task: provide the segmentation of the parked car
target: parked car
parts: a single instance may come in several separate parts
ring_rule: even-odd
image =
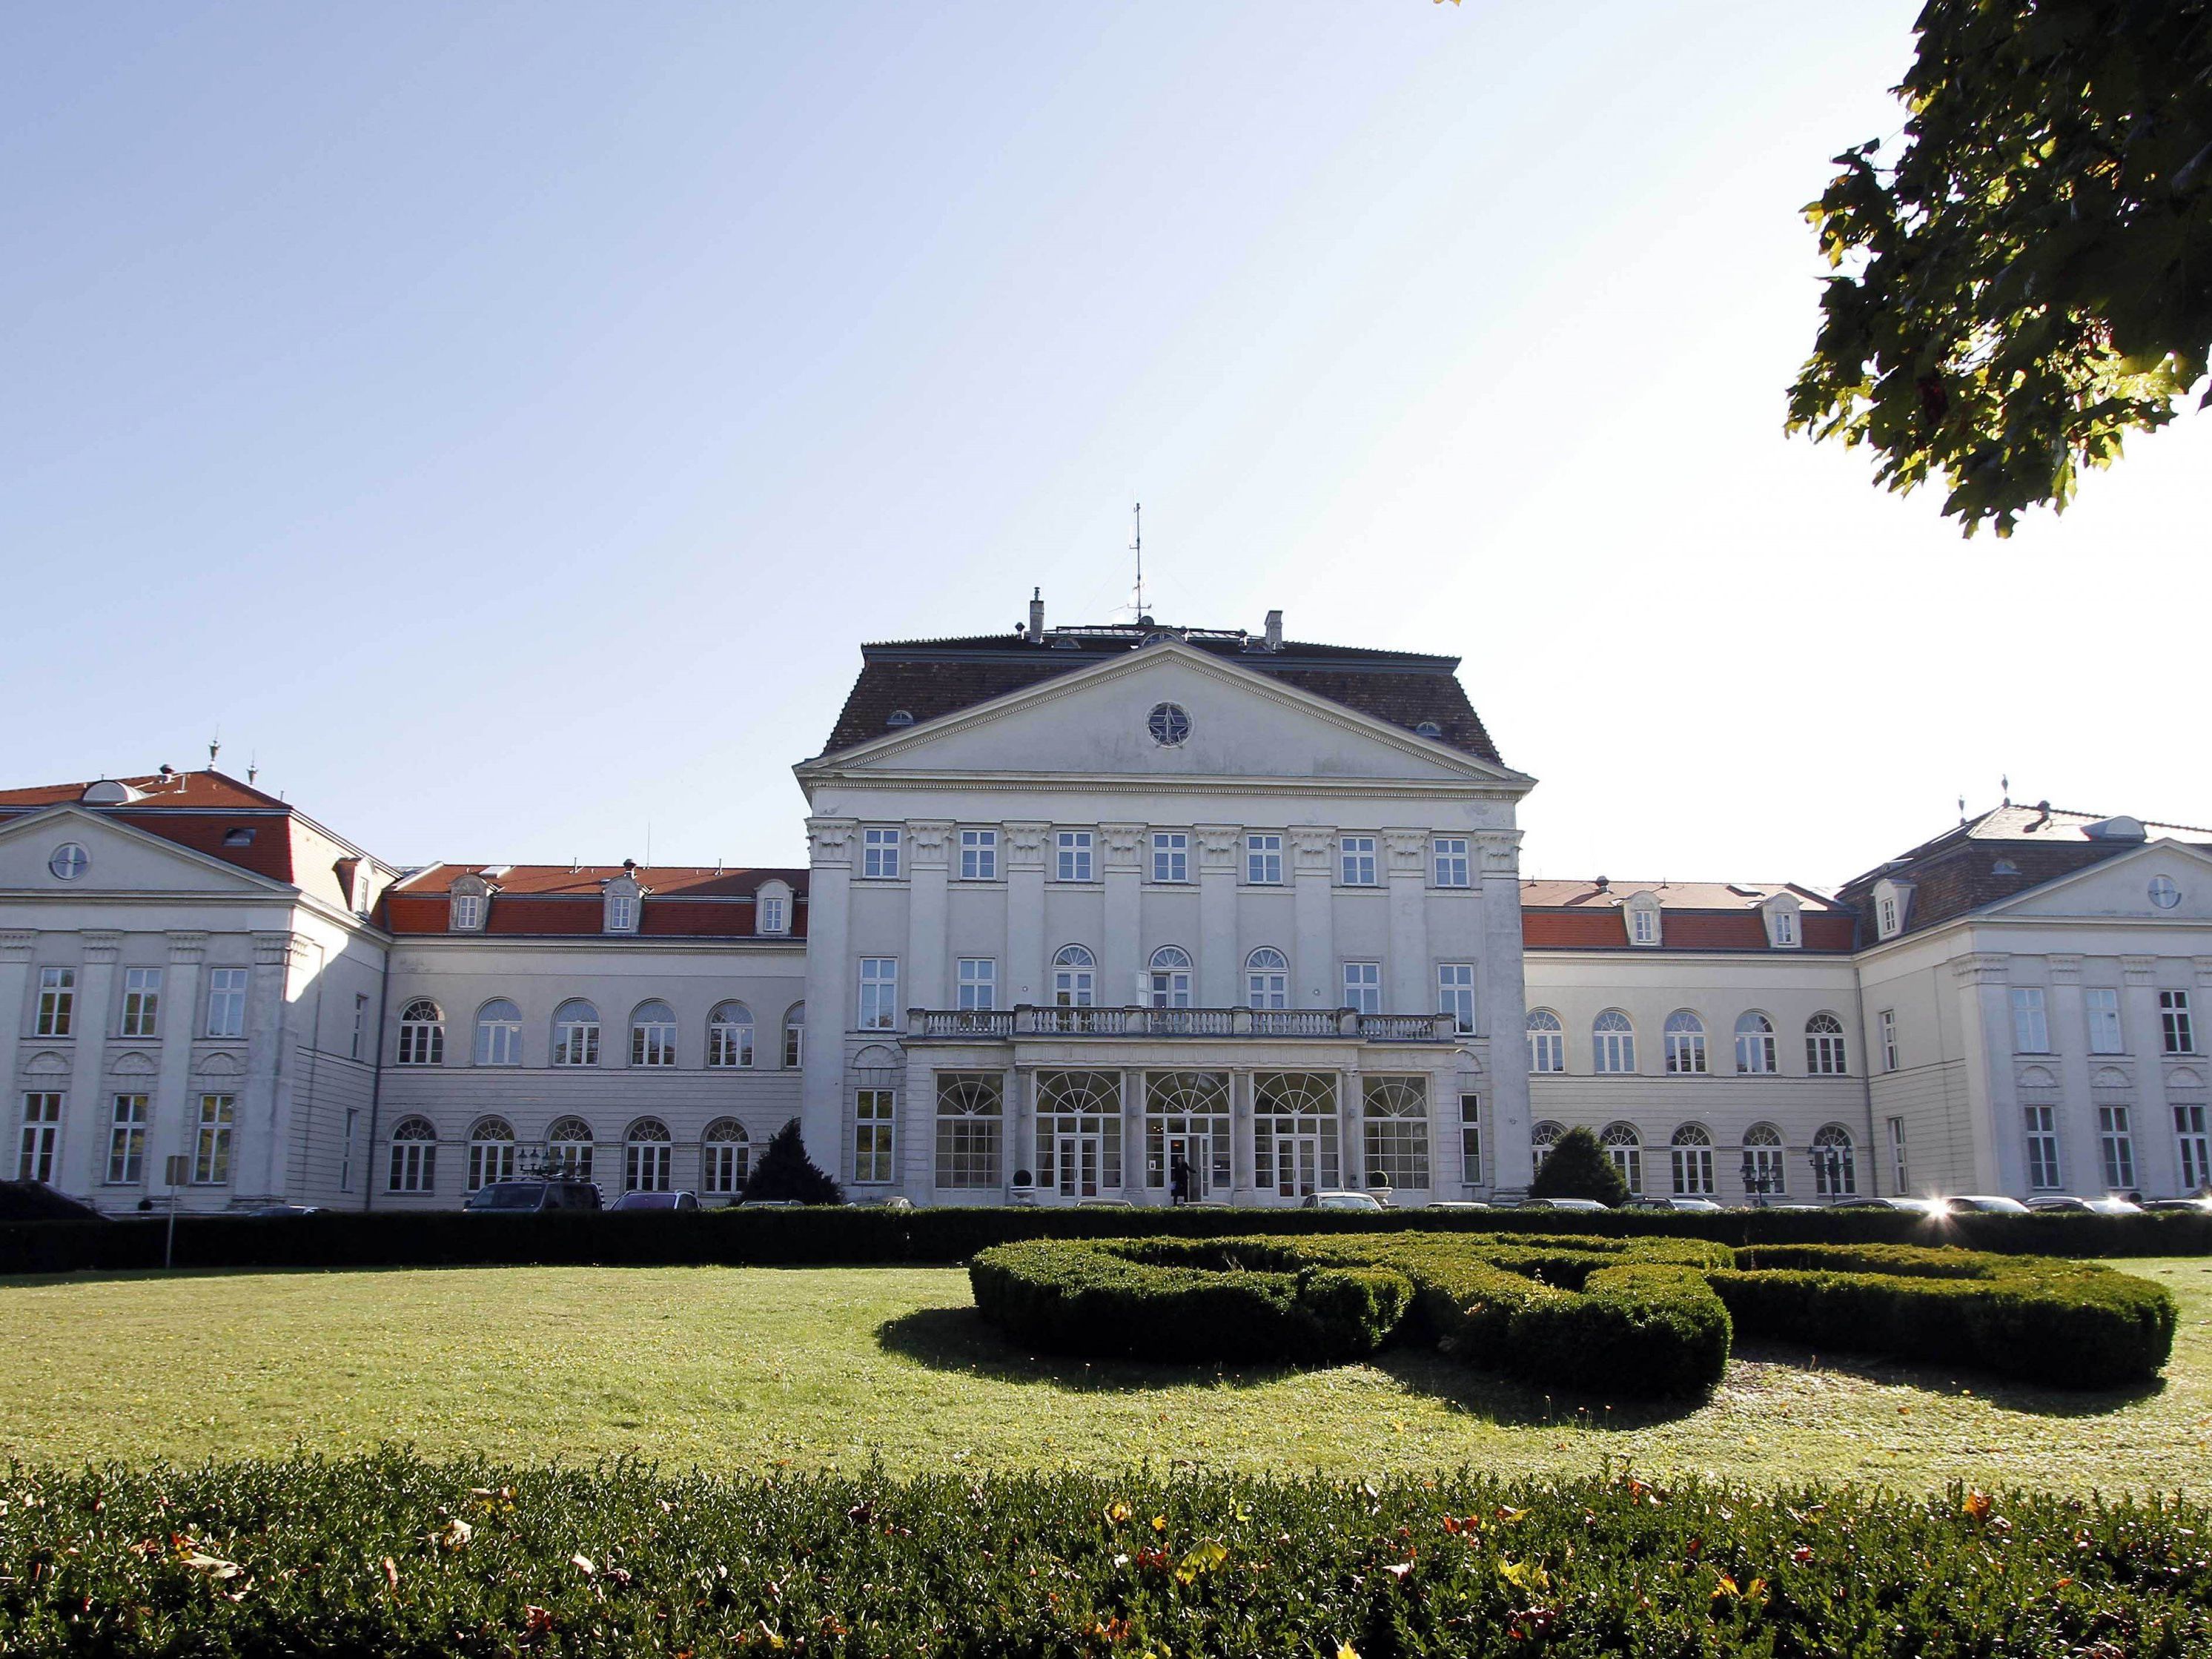
[[[1947,1200],[1951,1213],[1978,1212],[1982,1213],[2024,1215],[2030,1212],[2027,1206],[2019,1200],[2008,1196],[1984,1194],[1950,1194]]]
[[[1346,1189],[1319,1191],[1306,1194],[1300,1207],[1306,1209],[1361,1212],[1379,1212],[1386,1206],[1372,1193]]]
[[[902,1195],[889,1195],[864,1197],[853,1201],[853,1207],[878,1208],[893,1211],[910,1211],[915,1207],[910,1199]],[[1034,1203],[1034,1195],[1024,1200],[1021,1189],[1017,1189],[1014,1201]]]
[[[741,1209],[791,1209],[805,1207],[802,1201],[795,1200],[753,1199],[740,1200],[732,1207]]]
[[[1078,1206],[1081,1208],[1102,1208],[1124,1210],[1132,1210],[1137,1207],[1133,1201],[1124,1199],[1093,1197],[1079,1200]]]
[[[1449,1212],[1475,1212],[1490,1210],[1492,1206],[1486,1202],[1472,1200],[1442,1200],[1432,1202],[1425,1207],[1430,1210]]]
[[[255,1206],[239,1212],[249,1217],[263,1218],[272,1218],[325,1213],[324,1206],[312,1205],[278,1203]]]
[[[1887,1210],[1917,1214],[1928,1218],[1940,1218],[1948,1213],[1946,1200],[1938,1198],[1879,1197],[1862,1196],[1838,1200],[1826,1207],[1837,1210]]]
[[[464,1212],[483,1214],[518,1214],[561,1211],[599,1211],[603,1207],[598,1186],[587,1182],[560,1178],[495,1182],[480,1188],[465,1201]]]
[[[1723,1206],[1711,1200],[1690,1196],[1667,1196],[1653,1200],[1655,1207],[1684,1212],[1719,1213]]]
[[[621,1194],[610,1207],[614,1212],[672,1211],[696,1211],[701,1207],[696,1194],[688,1190],[652,1192],[631,1191]]]
[[[2110,1197],[2093,1199],[2066,1195],[2051,1195],[2028,1200],[2026,1206],[2033,1212],[2063,1212],[2122,1215],[2143,1213],[2142,1208],[2125,1200]]]
[[[1602,1212],[1608,1209],[1607,1206],[1598,1200],[1570,1197],[1532,1198],[1522,1200],[1517,1207],[1525,1209],[1550,1210],[1579,1212]]]
[[[2165,1212],[2189,1212],[2212,1214],[2212,1196],[2189,1197],[2148,1200],[2142,1206],[2146,1211]]]

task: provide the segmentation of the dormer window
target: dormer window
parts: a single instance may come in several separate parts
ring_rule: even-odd
[[[756,933],[763,935],[786,935],[790,932],[792,896],[789,888],[779,880],[761,884],[756,894]]]
[[[1912,884],[1886,878],[1875,884],[1873,894],[1878,939],[1889,939],[1899,936],[1908,917]]]
[[[1623,906],[1630,943],[1636,947],[1656,948],[1662,943],[1661,903],[1650,892],[1639,892],[1630,896]]]
[[[480,877],[471,875],[456,879],[449,890],[449,929],[453,932],[471,933],[483,931],[485,924],[489,891],[489,886]]]
[[[1770,947],[1776,949],[1796,949],[1802,946],[1801,904],[1795,895],[1784,892],[1773,895],[1762,902],[1761,907]]]
[[[638,931],[642,890],[626,865],[624,873],[606,882],[604,886],[604,931],[610,933],[631,934]]]
[[[256,834],[252,828],[240,826],[227,830],[223,834],[222,844],[226,847],[245,847],[253,844]]]

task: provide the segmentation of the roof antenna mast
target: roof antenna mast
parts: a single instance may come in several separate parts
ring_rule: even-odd
[[[1142,623],[1149,620],[1142,568],[1141,502],[1133,505],[1133,539],[1129,545],[1135,556],[1135,586],[1133,594],[1133,603],[1139,621]]]

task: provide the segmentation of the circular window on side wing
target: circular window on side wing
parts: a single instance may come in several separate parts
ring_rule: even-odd
[[[2179,889],[2169,877],[2160,875],[2153,878],[2148,886],[2148,896],[2154,905],[2161,909],[2171,909],[2178,907],[2182,896]]]
[[[1148,716],[1147,729],[1156,743],[1164,746],[1180,745],[1188,738],[1191,729],[1190,716],[1182,706],[1172,702],[1162,702],[1153,707]]]
[[[87,850],[79,843],[70,842],[62,844],[55,848],[48,861],[49,871],[58,879],[68,881],[78,879],[88,871],[90,860]]]

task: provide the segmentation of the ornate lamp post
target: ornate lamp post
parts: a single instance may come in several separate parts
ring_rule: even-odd
[[[1752,1153],[1747,1149],[1742,1157],[1741,1176],[1746,1192],[1751,1196],[1755,1206],[1765,1207],[1767,1194],[1780,1188],[1781,1178],[1779,1170],[1771,1170],[1755,1162]]]
[[[1816,1192],[1832,1200],[1843,1194],[1841,1180],[1844,1166],[1844,1153],[1841,1148],[1834,1146],[1815,1146],[1808,1150],[1808,1160],[1813,1168]]]

